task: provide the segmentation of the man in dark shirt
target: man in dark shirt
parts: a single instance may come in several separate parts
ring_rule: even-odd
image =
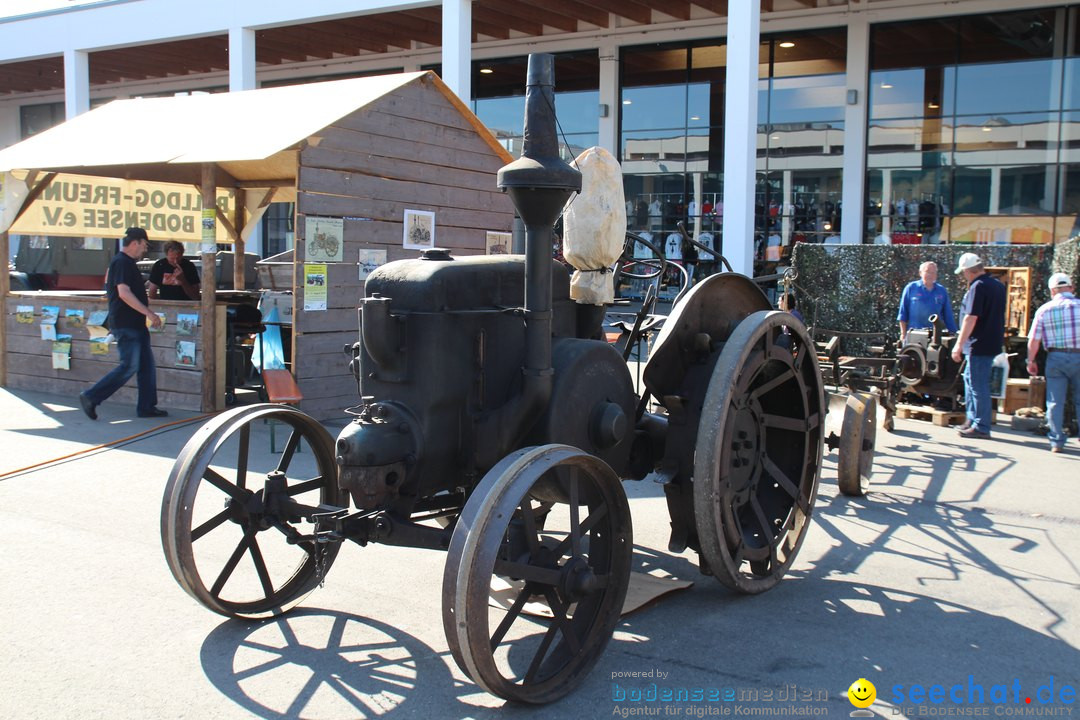
[[[1003,350],[1006,300],[1006,289],[1002,283],[986,272],[981,258],[973,253],[965,253],[960,256],[955,273],[962,275],[969,285],[962,302],[962,318],[960,330],[952,351],[952,359],[959,364],[962,354],[968,356],[963,375],[965,385],[967,421],[960,431],[960,435],[967,438],[990,438],[992,403],[990,381],[993,358]]]
[[[148,308],[148,299],[142,277],[136,262],[147,254],[148,238],[144,228],[128,228],[122,241],[122,249],[111,262],[106,278],[106,293],[109,305],[109,331],[117,340],[121,363],[102,378],[99,382],[79,396],[82,409],[90,419],[97,420],[96,406],[113,394],[137,373],[138,397],[136,410],[139,417],[156,417],[168,415],[166,411],[157,408],[156,371],[147,324],[147,320],[155,328],[161,327],[162,319]]]
[[[175,241],[169,241],[164,246],[165,257],[155,262],[150,271],[148,293],[149,297],[155,299],[159,297],[164,300],[197,300],[200,296],[200,281],[194,264],[183,257],[184,247],[182,243]]]

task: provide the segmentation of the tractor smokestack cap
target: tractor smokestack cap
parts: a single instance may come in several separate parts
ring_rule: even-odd
[[[498,170],[497,184],[500,189],[523,188],[544,188],[561,189],[569,193],[581,191],[581,173],[562,160],[557,139],[554,100],[554,56],[550,54],[529,54],[527,80],[522,157]]]

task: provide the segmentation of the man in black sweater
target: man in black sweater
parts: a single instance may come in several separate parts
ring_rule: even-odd
[[[161,318],[150,310],[144,282],[136,263],[146,255],[149,240],[143,228],[128,228],[122,242],[122,249],[111,262],[106,278],[106,293],[109,305],[109,331],[117,340],[121,363],[102,378],[99,382],[79,396],[81,407],[90,419],[97,420],[96,407],[114,393],[136,374],[138,388],[137,413],[139,417],[158,417],[167,415],[166,411],[157,408],[156,370],[147,323],[156,329],[162,325]]]

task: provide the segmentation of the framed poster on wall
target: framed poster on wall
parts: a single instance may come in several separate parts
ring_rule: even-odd
[[[435,212],[407,209],[404,212],[403,235],[403,248],[408,249],[426,249],[435,247]]]

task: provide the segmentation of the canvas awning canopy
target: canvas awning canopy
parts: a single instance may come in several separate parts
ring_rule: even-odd
[[[424,73],[405,73],[236,92],[118,100],[80,115],[57,126],[0,151],[0,171],[33,170],[199,185],[203,163],[215,164],[217,187],[272,187],[296,183],[296,154],[302,142],[337,120],[418,77]]]

